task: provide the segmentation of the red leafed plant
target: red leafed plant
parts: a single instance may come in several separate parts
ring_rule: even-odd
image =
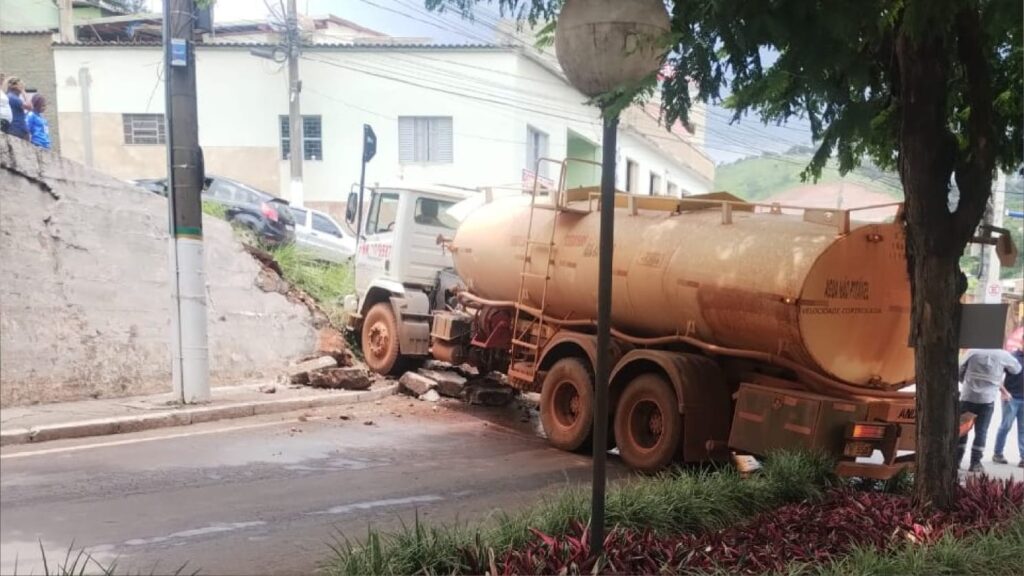
[[[970,479],[961,489],[957,507],[949,512],[923,512],[914,508],[909,498],[905,496],[840,488],[831,491],[822,502],[790,504],[760,515],[747,522],[714,532],[662,536],[646,531],[614,529],[607,535],[600,573],[629,574],[716,568],[741,573],[759,573],[782,570],[792,562],[822,562],[847,554],[854,546],[868,546],[884,551],[904,543],[929,544],[948,532],[958,537],[995,526],[1024,511],[1024,482],[983,478]],[[590,558],[587,526],[577,522],[566,536],[555,537],[533,530],[535,537],[524,547],[506,552],[495,567],[505,574],[566,574],[593,573],[595,561]]]

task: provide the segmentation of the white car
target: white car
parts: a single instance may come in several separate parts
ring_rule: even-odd
[[[354,237],[346,233],[338,223],[326,213],[314,209],[289,206],[295,221],[295,243],[300,247],[311,253],[318,259],[336,263],[342,263],[348,261],[354,255],[356,244]]]

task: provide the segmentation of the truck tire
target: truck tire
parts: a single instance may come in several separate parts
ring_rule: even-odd
[[[402,369],[402,359],[400,355],[397,320],[389,302],[380,302],[371,307],[363,322],[361,341],[365,362],[372,371],[384,375],[395,375]]]
[[[562,450],[575,451],[589,446],[591,438],[593,419],[593,378],[587,364],[579,358],[563,358],[555,363],[548,372],[543,382],[540,406],[540,419],[550,444]]]
[[[645,472],[655,472],[667,466],[676,455],[681,442],[683,425],[675,393],[670,383],[656,373],[646,373],[638,376],[627,385],[617,405],[614,421],[614,431],[621,458],[630,468]]]

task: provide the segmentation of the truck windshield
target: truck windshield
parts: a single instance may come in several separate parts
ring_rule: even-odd
[[[458,221],[447,213],[449,209],[453,207],[455,203],[431,198],[418,198],[416,202],[415,209],[414,219],[417,224],[453,229],[457,227]]]

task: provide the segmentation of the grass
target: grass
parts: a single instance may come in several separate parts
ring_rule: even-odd
[[[207,215],[221,219],[226,221],[226,209],[224,205],[208,201],[202,201],[202,212]]]
[[[665,533],[718,529],[785,503],[819,498],[833,480],[833,462],[822,456],[781,452],[766,461],[761,473],[744,480],[730,467],[713,470],[675,470],[652,477],[636,477],[610,487],[606,503],[606,522],[608,526],[641,527]],[[532,537],[531,528],[550,535],[567,534],[575,520],[587,521],[589,517],[589,489],[569,488],[544,500],[538,505],[515,513],[501,512],[476,528],[460,523],[430,527],[418,521],[393,533],[381,533],[371,528],[361,545],[340,535],[333,547],[334,555],[324,566],[326,573],[334,575],[363,574],[442,574],[465,573],[471,564],[467,555],[483,558],[523,545]]]
[[[319,303],[334,323],[339,325],[342,320],[342,300],[346,295],[354,293],[354,270],[351,264],[334,264],[317,260],[308,252],[303,250],[294,244],[289,244],[271,249],[271,253],[281,269],[285,279],[307,293]]]
[[[995,576],[1020,574],[1024,565],[1024,514],[1004,526],[992,529],[985,533],[957,539],[948,534],[937,542],[926,546],[908,544],[895,552],[884,554],[872,549],[861,548],[840,559],[826,565],[796,565],[787,573],[793,576],[929,576],[936,575]]]

